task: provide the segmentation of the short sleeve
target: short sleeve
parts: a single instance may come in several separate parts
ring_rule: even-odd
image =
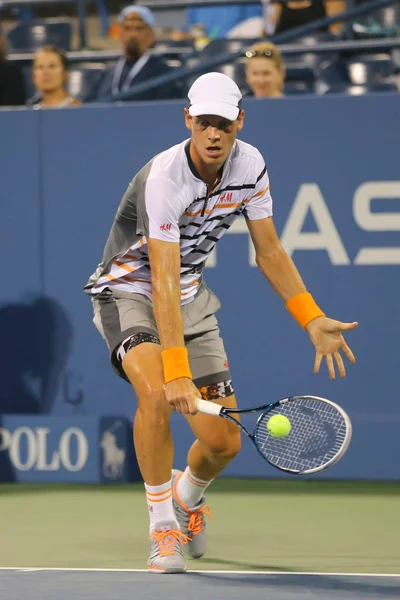
[[[145,194],[146,228],[146,236],[168,242],[180,242],[180,237],[179,220],[184,211],[178,188],[174,182],[166,178],[157,177],[149,179],[146,184]]]
[[[273,212],[272,203],[272,198],[270,192],[270,186],[268,173],[263,159],[260,153],[259,158],[256,162],[256,184],[252,196],[251,196],[244,212],[245,217],[250,220],[257,220],[272,216]]]

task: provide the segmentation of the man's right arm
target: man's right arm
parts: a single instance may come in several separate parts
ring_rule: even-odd
[[[176,183],[168,178],[159,175],[155,177],[149,177],[145,186],[145,203],[140,205],[139,214],[139,232],[146,236],[151,270],[153,303],[154,312],[162,349],[162,356],[165,380],[166,399],[177,412],[195,414],[197,410],[196,398],[200,395],[192,380],[188,358],[188,354],[184,341],[184,330],[181,307],[180,269],[181,269],[179,220],[185,209],[185,203],[181,197],[181,191]]]
[[[180,244],[175,242],[169,242],[148,238],[149,257],[152,275],[152,285],[153,305],[157,328],[161,343],[163,364],[166,384],[165,385],[166,397],[171,406],[178,412],[185,414],[196,414],[197,410],[196,401],[200,394],[192,381],[187,352],[184,341],[184,333],[181,306],[180,275]]]

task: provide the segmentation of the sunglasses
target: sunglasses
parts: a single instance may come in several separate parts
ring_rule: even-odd
[[[268,49],[264,51],[253,51],[249,50],[245,52],[245,56],[248,58],[259,56],[269,57],[269,58],[273,56],[273,52],[270,50]]]

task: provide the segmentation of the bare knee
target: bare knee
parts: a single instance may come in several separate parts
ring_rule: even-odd
[[[212,457],[217,458],[222,458],[231,460],[235,458],[240,451],[241,447],[241,433],[235,425],[234,430],[230,430],[219,436],[213,436],[207,443],[208,449]]]
[[[156,386],[151,387],[149,386],[144,393],[143,390],[138,396],[138,409],[137,414],[147,427],[155,427],[162,428],[169,425],[171,413],[171,409],[165,397],[164,389]]]

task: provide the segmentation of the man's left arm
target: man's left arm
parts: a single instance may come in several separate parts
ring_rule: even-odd
[[[318,372],[324,355],[326,360],[330,378],[335,378],[334,359],[335,360],[341,377],[345,376],[345,368],[339,350],[343,351],[351,363],[355,362],[355,357],[343,338],[342,332],[357,327],[357,322],[349,323],[344,323],[326,317],[307,290],[305,285],[294,263],[282,246],[276,232],[272,216],[259,219],[246,219],[250,234],[255,248],[257,265],[278,295],[282,298],[288,310],[301,326],[306,329],[315,348],[316,352],[314,372]]]

